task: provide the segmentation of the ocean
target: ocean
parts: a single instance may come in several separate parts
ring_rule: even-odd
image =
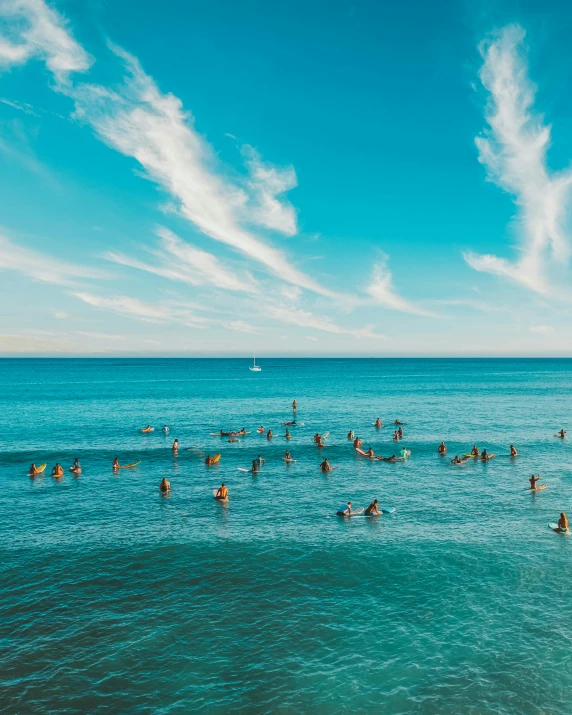
[[[554,438],[556,430],[571,428],[572,360],[560,359],[283,359],[259,357],[262,373],[249,372],[247,359],[5,359],[0,361],[0,713],[463,713],[572,713],[572,599],[570,593],[572,538],[552,532],[547,525],[572,506],[571,441]],[[346,435],[351,428],[377,454],[388,456],[407,446],[412,457],[396,464],[367,460],[356,453]],[[334,513],[347,500],[363,508],[374,498],[396,511],[376,518],[339,518]],[[452,466],[450,459],[476,445],[497,455],[491,462]],[[524,491],[531,473],[540,473],[548,489],[536,494]],[[251,433],[234,443],[210,433],[243,428]],[[297,426],[289,427],[294,439],[286,441],[281,423],[292,419],[292,400],[298,401]],[[403,443],[394,444],[389,422],[405,421]],[[227,505],[214,501],[213,492],[224,480],[231,496]],[[259,453],[266,461],[257,475],[242,472]],[[32,479],[27,474],[31,463],[48,463],[44,474]],[[313,444],[313,434],[331,432],[322,451]],[[338,468],[326,475],[318,469],[324,455]],[[141,462],[136,468],[112,472],[114,457],[122,464]],[[59,481],[49,475],[57,460],[66,471]],[[67,470],[77,456],[83,471],[77,478]],[[260,425],[275,432],[272,442],[255,432]],[[172,483],[167,497],[157,489],[163,476]],[[204,457],[218,453],[221,462],[207,468]],[[447,458],[436,453],[442,439],[448,446]],[[296,462],[288,465],[281,459],[288,448]],[[379,416],[386,426],[377,431],[371,423]],[[157,429],[148,435],[139,431],[149,423]],[[520,456],[508,457],[511,442]],[[180,453],[170,450],[177,437]]]

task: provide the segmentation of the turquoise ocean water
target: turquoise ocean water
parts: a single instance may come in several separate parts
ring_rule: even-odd
[[[570,713],[572,685],[572,539],[549,531],[547,523],[572,506],[572,360],[310,360],[262,359],[263,373],[253,374],[244,360],[45,360],[0,360],[0,711],[8,713],[231,713]],[[377,418],[406,421],[404,443],[413,453],[408,463],[373,463],[356,454],[346,436],[350,428],[380,455],[395,453],[390,426],[377,431],[371,424]],[[346,500],[365,507],[374,496],[397,512],[374,519],[334,517],[335,509]],[[476,444],[498,455],[489,463],[453,467],[448,459]],[[322,475],[313,433],[330,431],[324,455],[339,469]],[[281,422],[290,419],[294,397],[303,426],[290,428],[294,438],[287,444]],[[535,495],[523,491],[532,472],[540,472],[549,489]],[[252,433],[233,444],[209,433],[244,427]],[[212,492],[224,480],[231,494],[228,507],[214,501]],[[241,472],[259,453],[267,460],[258,476]],[[115,455],[123,465],[141,459],[139,467],[114,474],[110,466]],[[49,463],[45,474],[32,480],[26,474],[31,463]],[[163,498],[157,487],[163,475],[172,483],[172,494]],[[58,482],[48,473],[57,460],[67,471]],[[254,432],[261,423],[276,434],[272,443]],[[77,455],[84,470],[77,479],[67,469]],[[204,456],[222,452],[220,464],[206,468]],[[569,441],[552,437],[559,428],[571,428]],[[435,450],[443,438],[450,449],[445,460]],[[287,447],[297,461],[288,467],[281,459]],[[507,457],[510,442],[520,451],[517,460]],[[138,431],[149,422],[158,429],[150,435]],[[176,437],[182,446],[177,457],[169,448]],[[158,430],[165,422],[171,427],[167,438]]]

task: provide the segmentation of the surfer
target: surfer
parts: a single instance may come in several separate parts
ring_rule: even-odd
[[[260,466],[265,463],[265,460],[261,457],[260,453],[257,457],[256,462],[257,466]]]
[[[293,411],[296,412],[297,410],[297,402],[294,398],[294,400],[292,404]]]
[[[565,438],[566,432],[564,429],[562,429],[554,436],[557,436],[563,439]]]
[[[285,434],[285,439],[289,439],[288,440],[292,439],[292,437],[287,427]]]
[[[35,464],[36,463],[32,463],[29,473],[30,476],[35,476],[40,473],[37,468]]]
[[[317,433],[316,432],[313,439],[314,443],[318,443],[319,442],[321,438],[319,434]]]
[[[378,504],[378,500],[376,497],[371,504],[366,508],[365,513],[366,516],[375,515],[380,515],[381,512],[379,511]]]
[[[286,461],[293,461],[290,454],[289,450],[286,450],[285,457],[283,458],[285,462]]]
[[[70,469],[73,473],[80,473],[81,471],[81,467],[79,461],[80,460],[76,457],[72,466]]]
[[[452,464],[462,464],[463,462],[463,460],[456,455],[455,456],[451,461]]]
[[[172,447],[173,452],[178,452],[179,446],[178,439],[175,439],[173,444]]]
[[[479,451],[476,445],[475,444],[471,450],[471,455],[475,456],[479,456]]]
[[[165,435],[169,433],[169,428],[166,424],[162,426],[162,431]]]
[[[408,457],[410,454],[409,450],[404,446],[401,450],[400,455],[400,457],[404,459]]]
[[[401,427],[399,427],[399,429],[397,431],[398,437],[401,439],[403,436],[403,431]]]
[[[400,438],[399,435],[398,431],[395,431],[393,434],[393,441],[399,441]]]
[[[232,432],[230,436],[243,436],[247,434],[247,433],[244,427],[239,431],[237,432]]]
[[[318,436],[317,446],[318,448],[322,448],[326,446],[325,445],[321,437],[322,436]]]
[[[518,453],[514,446],[511,443],[510,448],[510,456],[513,457],[519,456],[518,455]]]
[[[360,437],[356,437],[354,440],[353,444],[354,448],[358,448],[362,446],[362,441],[358,438]]]
[[[343,506],[338,509],[337,514],[340,515],[351,515],[352,511],[352,502],[347,502],[347,506]]]
[[[220,500],[224,500],[228,498],[228,490],[223,482],[215,494],[215,499]]]
[[[148,424],[146,428],[142,429],[141,432],[144,433],[150,432],[154,429]]]
[[[397,419],[392,423],[395,425],[405,425],[408,423],[405,423]]]
[[[540,475],[536,476],[533,474],[529,480],[530,484],[530,489],[534,491],[538,490],[536,485],[537,483],[540,479]]]
[[[438,453],[442,455],[445,455],[447,452],[447,448],[443,440],[440,445],[438,447]]]
[[[374,425],[376,428],[380,428],[383,427],[383,424],[379,417],[378,417],[375,422]]]
[[[320,468],[322,472],[328,472],[332,470],[332,467],[331,467],[327,458],[325,458],[323,462],[320,464]]]
[[[348,439],[350,440],[354,440],[354,434],[352,430],[350,430],[347,436]]]
[[[395,454],[388,458],[383,458],[383,461],[392,462],[399,460]]]
[[[263,426],[261,425],[257,430],[258,433],[260,434],[264,434],[265,431]]]
[[[281,423],[286,426],[296,426],[296,420],[293,420],[291,421]]]
[[[60,463],[56,463],[52,470],[51,475],[51,476],[55,477],[59,477],[63,476],[64,472],[63,468],[58,464]]]
[[[171,490],[171,486],[169,481],[164,476],[160,484],[160,488],[161,492],[166,493],[170,491]]]
[[[270,440],[273,438],[272,430],[269,429],[267,433],[267,439]]]
[[[257,460],[253,460],[252,463],[252,473],[257,473],[258,471],[260,462]]]
[[[375,456],[373,448],[370,447],[367,452],[367,456],[371,458],[374,458]]]
[[[565,513],[563,512],[562,512],[558,521],[558,527],[561,532],[568,532],[569,530],[568,520]]]
[[[120,467],[117,456],[115,457],[113,461],[112,467],[114,470],[118,470]]]
[[[482,452],[480,456],[481,456],[482,461],[486,461],[490,458],[489,457],[488,453],[485,447]]]

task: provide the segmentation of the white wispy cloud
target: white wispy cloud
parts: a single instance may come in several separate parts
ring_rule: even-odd
[[[267,317],[281,322],[298,326],[341,335],[349,335],[359,338],[363,338],[386,339],[386,336],[374,332],[371,326],[367,326],[363,328],[347,328],[334,323],[329,317],[316,315],[311,312],[298,307],[293,306],[271,305],[264,305],[261,310]]]
[[[554,327],[547,325],[540,325],[536,326],[529,327],[531,332],[543,335],[551,335],[555,333]]]
[[[235,273],[229,270],[212,254],[199,249],[184,241],[168,229],[159,226],[157,233],[160,239],[160,250],[152,251],[154,262],[147,263],[123,254],[114,252],[107,252],[104,257],[116,263],[152,273],[169,279],[186,283],[194,286],[211,285],[226,290],[242,292],[256,292],[256,286],[253,278],[249,275],[245,275],[241,278]]]
[[[23,63],[33,57],[41,58],[59,82],[64,81],[70,72],[88,70],[93,60],[80,44],[75,41],[62,15],[48,6],[43,0],[3,0],[0,4],[0,16],[9,21],[5,23],[0,40],[0,64],[7,66]]]
[[[144,72],[136,58],[117,47],[111,48],[125,63],[126,77],[123,85],[114,90],[95,85],[81,84],[68,91],[76,102],[76,115],[89,123],[103,141],[125,155],[135,158],[146,172],[147,177],[163,188],[176,202],[178,212],[212,239],[225,243],[265,267],[285,281],[323,295],[336,294],[291,265],[285,254],[242,226],[241,220],[256,221],[280,230],[292,230],[296,223],[286,203],[278,210],[276,196],[292,180],[285,178],[284,172],[268,170],[267,165],[255,164],[254,194],[251,198],[245,189],[224,178],[224,169],[218,163],[210,146],[194,128],[192,116],[184,110],[181,101],[172,94],[162,94],[152,79]],[[252,198],[255,211],[249,211],[249,202]]]
[[[373,272],[372,281],[366,289],[367,294],[371,296],[376,302],[390,309],[412,314],[428,317],[441,317],[434,313],[428,311],[405,299],[397,294],[393,285],[392,276],[391,272],[387,264],[387,259],[382,259],[380,262],[374,265]]]
[[[26,248],[15,243],[0,233],[0,270],[7,270],[16,271],[34,280],[62,286],[74,286],[82,279],[92,279],[104,278],[108,277],[104,272],[58,260],[36,251]]]
[[[547,294],[553,292],[546,274],[548,264],[566,265],[570,254],[569,240],[564,227],[569,189],[572,179],[572,170],[552,174],[548,169],[546,155],[550,142],[551,127],[533,110],[536,88],[529,78],[524,46],[525,31],[518,25],[509,25],[481,44],[480,49],[484,61],[480,73],[481,82],[490,95],[485,114],[489,127],[475,140],[479,153],[479,161],[486,167],[489,179],[513,196],[518,209],[518,221],[520,258],[515,262],[489,254],[480,255],[470,251],[464,253],[465,261],[476,270],[504,276],[540,294]]]
[[[84,302],[94,307],[104,309],[111,312],[141,320],[145,322],[158,323],[174,323],[193,328],[205,328],[209,323],[208,319],[195,315],[191,310],[175,301],[153,304],[127,296],[118,296],[106,297],[82,291],[74,291],[72,295]]]
[[[248,145],[242,148],[250,174],[248,185],[250,197],[246,218],[252,222],[291,236],[297,233],[297,220],[295,208],[283,198],[283,194],[297,186],[297,177],[293,167],[280,168],[262,161],[259,153],[252,147]]]

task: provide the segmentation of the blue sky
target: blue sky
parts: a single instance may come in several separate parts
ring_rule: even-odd
[[[1,0],[0,11],[0,354],[249,355],[255,348],[259,355],[570,355],[572,293],[569,284],[572,129],[572,55],[569,51],[572,11],[565,3],[409,2],[199,2]]]

